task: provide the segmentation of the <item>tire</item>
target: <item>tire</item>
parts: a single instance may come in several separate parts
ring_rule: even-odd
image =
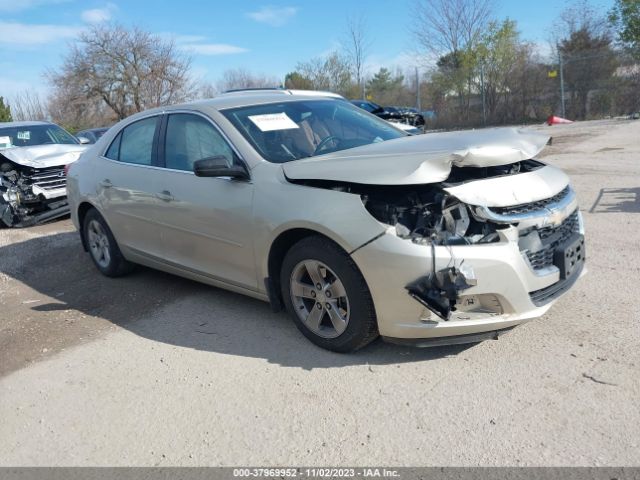
[[[303,239],[291,247],[285,256],[280,273],[281,292],[286,308],[298,329],[312,342],[318,346],[328,350],[343,353],[353,352],[367,345],[378,337],[377,322],[374,306],[369,290],[361,273],[351,257],[336,244],[328,239],[318,236],[311,236]]]
[[[128,274],[134,269],[135,265],[124,258],[111,231],[103,218],[97,210],[92,208],[86,213],[83,224],[83,234],[91,259],[98,270],[104,275],[108,277],[119,277]]]

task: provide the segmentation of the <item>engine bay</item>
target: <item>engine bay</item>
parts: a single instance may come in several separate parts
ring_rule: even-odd
[[[66,185],[66,178],[63,166],[38,169],[20,165],[5,159],[0,155],[0,222],[9,227],[24,227],[29,226],[66,215],[69,210],[64,189]]]

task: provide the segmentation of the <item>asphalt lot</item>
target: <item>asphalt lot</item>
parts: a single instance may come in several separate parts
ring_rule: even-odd
[[[640,122],[614,120],[535,128],[555,136],[544,159],[569,172],[580,200],[587,228],[588,275],[542,318],[521,326],[499,340],[470,346],[412,349],[377,342],[355,355],[332,354],[310,345],[284,314],[273,314],[265,303],[143,268],[127,278],[112,280],[98,275],[68,219],[24,230],[0,229],[0,465],[393,465],[640,465],[640,319],[636,309],[640,261]]]

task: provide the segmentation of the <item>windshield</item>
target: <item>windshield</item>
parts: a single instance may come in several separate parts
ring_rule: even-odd
[[[49,124],[38,125],[18,126],[0,128],[0,148],[6,148],[18,146],[33,146],[47,144],[77,144],[79,143],[73,136],[57,125]]]
[[[236,108],[222,111],[225,116],[266,160],[277,164],[402,137],[407,135],[381,120],[344,101],[320,100],[295,101]]]

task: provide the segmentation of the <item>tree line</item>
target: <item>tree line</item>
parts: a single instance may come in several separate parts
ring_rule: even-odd
[[[69,49],[60,67],[46,71],[45,76],[51,88],[47,98],[26,90],[8,101],[0,96],[0,121],[49,119],[73,131],[90,127],[109,125],[132,114],[149,108],[212,96],[223,91],[242,88],[278,87],[332,91],[350,99],[366,98],[383,105],[416,106],[434,112],[430,121],[433,128],[458,128],[471,126],[537,122],[562,111],[573,120],[628,114],[640,109],[640,0],[615,0],[613,8],[607,12],[597,11],[585,0],[569,5],[554,22],[547,55],[543,55],[539,45],[522,38],[516,20],[496,17],[492,0],[414,0],[410,37],[417,48],[416,63],[405,69],[380,67],[375,73],[367,70],[367,61],[371,53],[372,39],[364,15],[349,17],[346,22],[341,46],[329,54],[299,62],[283,79],[240,68],[224,71],[215,83],[194,80],[191,73],[192,58],[169,39],[158,36],[137,27],[129,28],[116,24],[95,25],[84,31]]]

